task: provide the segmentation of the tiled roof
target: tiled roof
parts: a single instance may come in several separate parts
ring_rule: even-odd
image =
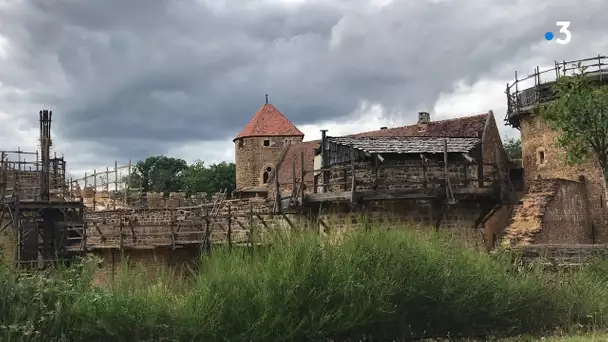
[[[441,137],[414,137],[410,136],[406,137],[327,137],[328,141],[345,146],[351,146],[360,151],[371,153],[403,154],[416,153],[443,153],[446,139],[447,141],[447,150],[451,153],[456,153],[469,152],[481,143],[481,139],[469,137],[457,138],[449,137],[445,138]]]
[[[488,117],[488,113],[462,117],[447,120],[433,121],[423,125],[417,124],[386,129],[352,134],[344,137],[390,137],[394,136],[441,137],[477,137],[478,132],[483,131]],[[278,169],[279,178],[279,182],[283,184],[292,182],[292,161],[296,160],[296,175],[299,179],[300,169],[300,155],[303,150],[305,153],[305,161],[304,170],[312,170],[314,167],[314,159],[315,151],[320,145],[321,140],[314,140],[294,145],[289,146]],[[305,177],[305,181],[312,182],[314,176],[309,172]]]
[[[462,137],[477,137],[478,132],[483,132],[488,115],[488,113],[437,121],[432,121],[426,124],[416,124],[373,131],[352,134],[347,136],[362,137],[403,136],[409,136]]]
[[[237,136],[233,140],[245,137],[280,136],[304,136],[304,134],[296,127],[277,109],[272,104],[266,103],[260,107],[260,108],[249,122]]]

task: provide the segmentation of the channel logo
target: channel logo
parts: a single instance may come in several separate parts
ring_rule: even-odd
[[[569,43],[571,41],[572,35],[570,31],[569,32],[569,27],[571,23],[570,21],[556,21],[556,26],[560,27],[559,32],[562,36],[556,38],[554,33],[550,31],[546,32],[544,36],[546,40],[550,42],[555,41],[556,43],[564,45]]]

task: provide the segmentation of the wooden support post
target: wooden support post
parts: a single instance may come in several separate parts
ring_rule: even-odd
[[[209,210],[210,209],[206,208],[205,219],[205,226],[206,224],[205,231],[205,240],[204,238],[205,245],[205,249],[208,255],[209,254],[211,253],[211,226],[210,221]]]
[[[348,191],[348,187],[347,180],[348,172],[346,168],[344,168],[343,171],[343,191]]]
[[[249,246],[252,250],[253,248],[253,235],[254,231],[253,216],[253,205],[254,204],[250,203],[250,207],[248,217],[249,234],[248,239]],[[295,176],[295,171],[294,174]]]
[[[228,203],[227,228],[227,241],[229,249],[233,248],[232,247],[232,218],[231,205],[232,204]]]
[[[313,172],[313,193],[317,194],[318,182],[318,178]]]
[[[93,207],[93,211],[96,211],[96,201],[97,183],[97,175],[96,170],[93,170],[93,201],[92,199]]]
[[[119,247],[122,252],[123,249],[124,239],[123,226],[124,216],[122,215],[120,216],[119,231]]]
[[[274,167],[275,191],[275,212],[280,213],[282,208],[281,207],[281,194],[280,189],[279,176],[278,167]]]
[[[301,162],[300,164],[301,170],[301,186],[300,190],[301,194],[301,203],[304,204],[305,198],[305,191],[306,187],[305,182],[305,171],[306,173],[305,167],[305,163],[304,152],[301,152],[300,158]]]
[[[465,161],[464,166],[464,187],[467,188],[469,187],[469,183],[468,170],[469,165],[468,161]]]
[[[175,241],[174,222],[174,213],[171,209],[170,214],[170,236],[171,246],[172,250],[175,250]]]
[[[114,167],[114,193],[112,197],[113,207],[114,210],[116,210],[116,201],[118,193],[118,181],[119,183],[118,176],[118,165],[117,160],[115,160]]]
[[[285,214],[282,214],[282,216],[283,218],[290,227],[291,230],[294,230],[295,228],[295,226],[293,224]]]
[[[129,193],[130,189],[131,177],[131,170],[132,166],[131,163],[131,159],[129,159],[128,166],[127,181],[125,185],[124,194],[124,205],[127,206],[129,205],[128,200]]]
[[[424,189],[428,189],[427,170],[427,159],[425,155],[424,154],[420,154],[422,167],[423,186]]]
[[[291,201],[295,203],[296,199],[293,197],[295,197],[297,193],[297,189],[296,170],[296,165],[295,158],[292,163],[292,190]]]
[[[351,197],[350,199],[351,205],[355,203],[356,197],[356,184],[355,155],[355,151],[354,147],[351,147],[350,153],[351,157],[350,170],[351,168]]]

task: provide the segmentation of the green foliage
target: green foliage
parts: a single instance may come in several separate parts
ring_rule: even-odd
[[[144,191],[164,192],[167,196],[169,192],[186,192],[188,195],[196,192],[206,192],[209,196],[223,189],[227,189],[228,193],[235,189],[236,185],[236,168],[234,163],[229,163],[223,162],[206,166],[203,161],[197,161],[189,166],[184,160],[163,156],[153,156],[136,163],[130,175],[123,177],[123,182],[128,183],[131,189],[140,189]]]
[[[507,138],[504,144],[503,145],[506,152],[510,160],[511,159],[521,159],[522,157],[522,150],[521,139],[519,138]]]
[[[216,248],[210,257],[202,257],[199,271],[187,281],[167,273],[155,279],[146,276],[146,270],[130,268],[119,273],[112,287],[100,288],[87,285],[90,280],[80,269],[70,269],[52,276],[17,277],[8,267],[0,267],[0,339],[8,341],[319,341],[374,340],[392,340],[421,336],[452,336],[533,334],[577,325],[603,327],[608,323],[608,283],[604,272],[580,270],[567,273],[545,273],[536,268],[526,269],[513,267],[510,259],[463,248],[436,234],[424,234],[408,231],[372,231],[347,235],[340,243],[331,243],[314,234],[277,236],[270,247],[251,252]]]
[[[205,192],[209,195],[226,188],[229,194],[236,188],[236,168],[234,163],[229,163],[223,162],[206,167],[203,161],[197,161],[186,169],[183,175],[183,182],[184,186],[183,190],[187,193]]]
[[[149,191],[162,192],[166,193],[179,191],[182,187],[182,180],[181,175],[183,171],[187,169],[187,163],[183,159],[179,159],[163,156],[152,156],[136,163],[134,169],[135,172],[141,180],[142,191]]]
[[[557,146],[564,148],[566,152],[565,159],[571,164],[578,164],[591,157],[598,160],[606,175],[608,167],[608,86],[598,86],[593,84],[584,68],[579,66],[579,72],[572,76],[560,77],[552,88],[557,98],[546,106],[541,113],[543,118],[552,128],[558,132]]]

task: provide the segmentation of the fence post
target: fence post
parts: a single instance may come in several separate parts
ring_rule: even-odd
[[[231,249],[232,249],[232,218],[231,205],[229,202],[228,207],[228,223],[227,221],[228,229],[227,236],[228,248]]]

